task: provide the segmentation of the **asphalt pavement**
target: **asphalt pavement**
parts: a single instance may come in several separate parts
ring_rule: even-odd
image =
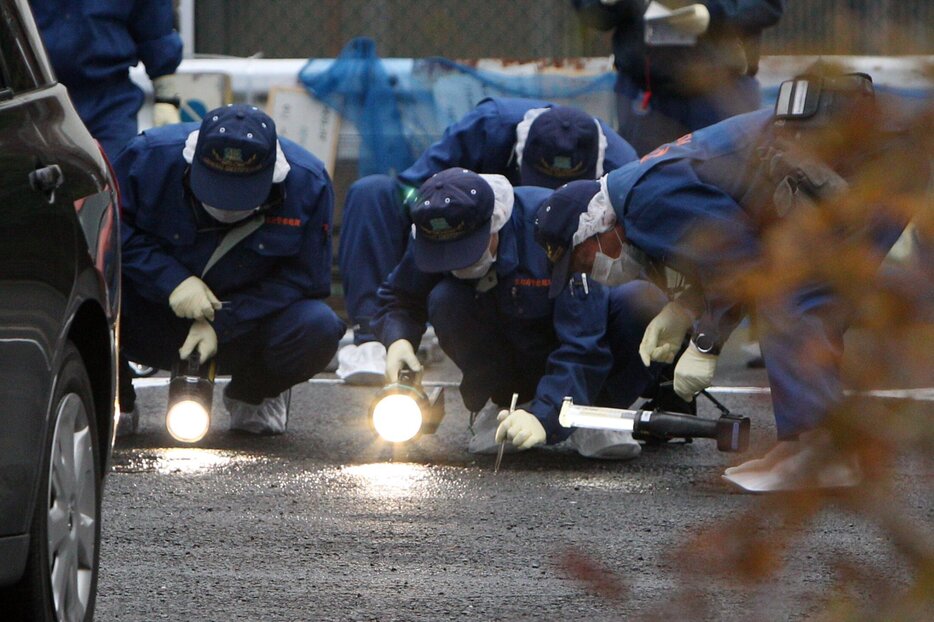
[[[103,533],[97,619],[129,621],[172,620],[601,620],[646,619],[776,620],[805,619],[826,608],[841,578],[837,555],[884,575],[888,584],[906,585],[913,577],[887,535],[862,518],[832,507],[799,532],[783,554],[786,567],[774,581],[735,583],[712,577],[686,590],[679,578],[679,552],[692,534],[768,503],[768,498],[734,493],[719,478],[723,468],[742,460],[738,455],[719,453],[711,441],[646,448],[637,460],[619,463],[585,459],[563,450],[539,450],[505,456],[500,473],[493,474],[494,457],[467,454],[467,414],[455,388],[446,388],[447,415],[436,434],[397,449],[375,440],[364,417],[377,388],[344,386],[328,373],[294,390],[287,435],[256,438],[229,434],[218,388],[211,433],[196,447],[178,447],[164,431],[165,386],[140,387],[141,434],[118,442],[104,497]],[[734,411],[753,418],[752,454],[766,449],[775,437],[768,394],[757,388],[767,386],[765,371],[745,369],[746,355],[733,346],[724,354],[716,385],[740,387],[715,394]],[[906,460],[892,468],[908,513],[929,526],[934,518],[930,461]],[[448,361],[430,367],[426,381],[458,381],[457,369]],[[855,600],[871,608],[873,593],[854,594]],[[704,403],[700,416],[716,417],[712,404]]]

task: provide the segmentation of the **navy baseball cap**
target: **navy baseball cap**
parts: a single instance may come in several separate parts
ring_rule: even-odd
[[[490,230],[495,198],[491,186],[475,172],[461,168],[450,168],[436,174],[424,182],[418,192],[418,198],[409,211],[415,227],[414,256],[418,269],[424,272],[445,272],[464,268],[474,263],[482,256],[490,241],[491,234]]]
[[[277,137],[275,125],[272,119],[257,107],[241,104],[222,107],[207,113],[201,124],[192,162],[190,181],[192,191],[199,200],[215,208],[227,210],[248,210],[263,204],[271,189],[277,151]]]
[[[571,258],[573,251],[573,238],[579,227],[580,215],[586,212],[591,199],[601,190],[600,182],[595,180],[577,180],[561,186],[538,208],[535,221],[535,241],[545,249],[546,255],[553,266],[549,294],[550,299],[558,296],[569,280]]]
[[[521,184],[555,189],[570,181],[581,179],[595,179],[597,175],[597,165],[599,156],[600,130],[594,118],[581,110],[571,107],[556,106],[544,112],[532,122],[523,151],[520,172]]]

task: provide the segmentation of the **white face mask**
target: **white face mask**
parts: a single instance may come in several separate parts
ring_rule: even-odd
[[[639,277],[642,269],[641,263],[627,253],[628,245],[621,240],[617,231],[617,236],[622,246],[619,257],[611,258],[603,252],[598,236],[597,241],[600,249],[595,255],[589,278],[597,282],[610,287],[621,285],[629,282]]]
[[[486,275],[492,265],[497,260],[491,253],[488,246],[481,258],[468,267],[452,271],[452,274],[459,279],[466,280],[479,279]]]
[[[259,208],[255,208],[247,210],[225,210],[213,207],[206,204],[202,203],[203,208],[212,218],[226,224],[232,224],[243,220],[253,215]]]

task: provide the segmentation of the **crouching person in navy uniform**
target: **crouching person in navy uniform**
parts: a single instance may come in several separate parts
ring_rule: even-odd
[[[411,208],[413,237],[402,260],[379,289],[379,305],[372,326],[387,349],[387,381],[394,382],[403,366],[421,370],[415,351],[429,321],[434,327],[442,348],[464,374],[459,391],[472,416],[471,452],[492,453],[502,439],[515,451],[566,440],[583,456],[624,460],[639,455],[640,449],[629,433],[563,429],[557,419],[564,396],[572,396],[576,403],[594,403],[603,391],[608,377],[621,377],[613,386],[615,402],[631,403],[655,380],[655,369],[646,369],[638,359],[638,344],[646,325],[666,299],[656,287],[644,281],[613,290],[581,281],[550,299],[550,267],[545,254],[533,238],[535,211],[552,193],[547,188],[512,187],[503,175],[480,175],[459,167],[435,174],[422,185]],[[520,406],[513,414],[506,410],[513,392],[518,393]]]
[[[603,121],[575,108],[531,99],[498,97],[484,99],[462,119],[448,127],[439,141],[430,146],[413,165],[394,178],[387,175],[372,175],[355,182],[349,189],[343,212],[338,256],[347,308],[354,330],[354,344],[341,348],[337,374],[347,382],[367,382],[369,376],[384,376],[386,351],[368,328],[378,303],[377,288],[401,260],[408,244],[411,222],[408,208],[418,187],[434,174],[451,167],[462,167],[478,173],[503,175],[514,185],[555,188],[573,179],[597,179],[607,172],[636,159],[636,152]]]
[[[916,135],[891,125],[875,97],[870,78],[862,74],[805,75],[781,86],[775,112],[763,110],[737,116],[685,136],[604,177],[600,183],[576,181],[558,190],[538,216],[538,234],[544,244],[563,249],[573,271],[598,271],[597,246],[615,238],[624,243],[613,253],[625,261],[659,262],[681,273],[690,285],[686,296],[667,304],[647,328],[639,350],[645,364],[673,361],[693,325],[693,335],[675,365],[673,390],[687,401],[711,385],[721,347],[745,312],[735,283],[769,274],[768,238],[783,221],[820,216],[838,224],[831,209],[836,202],[848,209],[848,221],[825,238],[831,250],[800,247],[801,256],[815,259],[803,273],[802,263],[772,269],[801,271],[796,281],[773,293],[764,287],[754,300],[762,331],[761,346],[769,381],[779,443],[764,457],[726,470],[723,478],[744,490],[758,492],[857,485],[861,473],[852,456],[839,451],[825,426],[827,416],[844,398],[840,367],[844,335],[854,314],[841,283],[825,276],[835,271],[825,260],[845,248],[863,248],[862,262],[880,262],[904,229],[903,215],[881,201],[868,206],[850,191],[867,167],[897,152],[921,154]],[[891,194],[923,191],[930,178],[925,157],[917,157],[887,180]],[[593,205],[608,205],[602,228],[578,236],[573,233]],[[870,288],[868,282],[847,282],[846,287]]]
[[[322,300],[330,294],[332,185],[322,163],[303,148],[277,135],[273,120],[254,106],[230,105],[208,113],[201,124],[180,124],[146,131],[131,141],[114,163],[123,196],[122,242],[124,279],[121,336],[122,357],[165,370],[197,351],[202,362],[217,356],[218,373],[232,375],[223,397],[232,429],[255,434],[280,434],[286,430],[286,391],[322,371],[335,352],[346,326]],[[128,371],[124,366],[120,396],[122,433],[136,431],[138,413]]]

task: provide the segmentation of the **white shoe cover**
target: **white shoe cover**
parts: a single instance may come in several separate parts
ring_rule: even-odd
[[[638,457],[641,452],[641,447],[638,442],[633,439],[631,433],[615,430],[598,430],[582,428],[577,428],[570,436],[567,441],[568,446],[574,449],[583,457],[610,460],[629,460]]]
[[[139,425],[140,413],[138,404],[135,404],[131,412],[121,412],[117,423],[116,438],[123,438],[134,435],[138,433]]]
[[[499,444],[495,440],[496,429],[500,426],[496,416],[504,408],[494,403],[490,403],[479,412],[472,425],[473,434],[468,445],[468,452],[475,454],[498,454]],[[515,446],[507,442],[503,453],[515,453],[519,451]]]
[[[336,373],[345,383],[357,385],[381,385],[385,382],[386,364],[386,348],[380,342],[367,342],[357,346],[352,344],[342,347],[338,353],[338,365]]]
[[[258,435],[276,435],[283,434],[287,429],[289,391],[287,390],[278,396],[264,399],[258,406],[227,397],[226,392],[223,397],[224,404],[230,416],[230,431],[240,431]]]
[[[738,466],[726,469],[722,477],[730,483],[745,491],[757,493],[857,486],[861,480],[861,472],[856,457],[839,455],[831,445],[829,436],[818,437],[802,435],[802,440],[781,442],[761,459],[748,461]]]

